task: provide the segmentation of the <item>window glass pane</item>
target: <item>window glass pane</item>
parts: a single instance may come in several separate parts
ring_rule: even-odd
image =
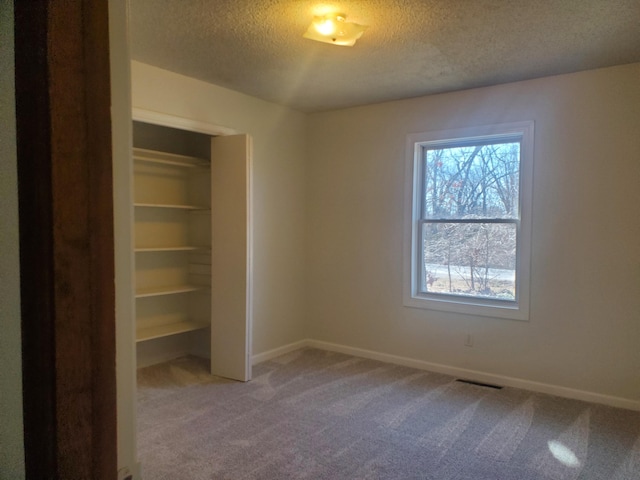
[[[485,144],[437,149],[425,147],[423,151],[424,171],[423,218],[453,219],[466,218],[518,218],[520,142],[509,143]]]
[[[479,298],[489,298],[498,300],[515,301],[516,297],[515,271],[516,263],[516,224],[476,223],[424,223],[422,227],[423,265],[421,283],[422,293],[432,293],[469,296]]]

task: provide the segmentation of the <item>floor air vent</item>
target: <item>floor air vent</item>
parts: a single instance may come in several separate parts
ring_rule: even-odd
[[[499,390],[503,388],[502,386],[484,383],[470,380],[462,379],[457,379],[454,381],[458,382],[478,386],[485,387]]]

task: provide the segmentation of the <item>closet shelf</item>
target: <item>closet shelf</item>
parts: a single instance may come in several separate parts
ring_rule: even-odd
[[[204,289],[209,287],[208,286],[196,285],[174,285],[170,286],[145,288],[136,289],[135,298],[140,298],[176,294],[190,292]]]
[[[209,324],[195,321],[186,320],[174,323],[138,329],[136,332],[136,341],[140,342],[182,333],[203,329],[209,327]]]
[[[169,204],[147,203],[134,203],[134,207],[147,208],[157,208],[174,209],[193,210],[206,211],[210,211],[210,207],[204,206]]]
[[[133,151],[133,157],[134,161],[151,163],[188,168],[210,168],[210,163],[206,160],[201,158],[188,156],[155,151],[146,149],[134,148]]]
[[[154,252],[191,251],[209,251],[211,247],[205,246],[169,246],[167,247],[137,247],[133,250],[137,253]]]

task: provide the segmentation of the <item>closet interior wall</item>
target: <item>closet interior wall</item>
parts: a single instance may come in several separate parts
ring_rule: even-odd
[[[211,274],[210,230],[211,136],[194,132],[133,121],[134,168],[134,207],[137,356],[137,366],[142,367],[189,354],[210,358]],[[160,153],[149,155],[152,161],[141,160],[148,150]],[[160,157],[160,162],[153,161],[153,157]],[[187,166],[178,165],[184,161]]]

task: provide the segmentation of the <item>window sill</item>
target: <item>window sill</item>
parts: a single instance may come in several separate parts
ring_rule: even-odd
[[[439,299],[415,295],[404,299],[404,307],[441,311],[476,316],[525,321],[529,320],[529,311],[521,305],[515,304],[511,304],[505,305],[495,301],[469,298],[470,299],[459,300]]]

